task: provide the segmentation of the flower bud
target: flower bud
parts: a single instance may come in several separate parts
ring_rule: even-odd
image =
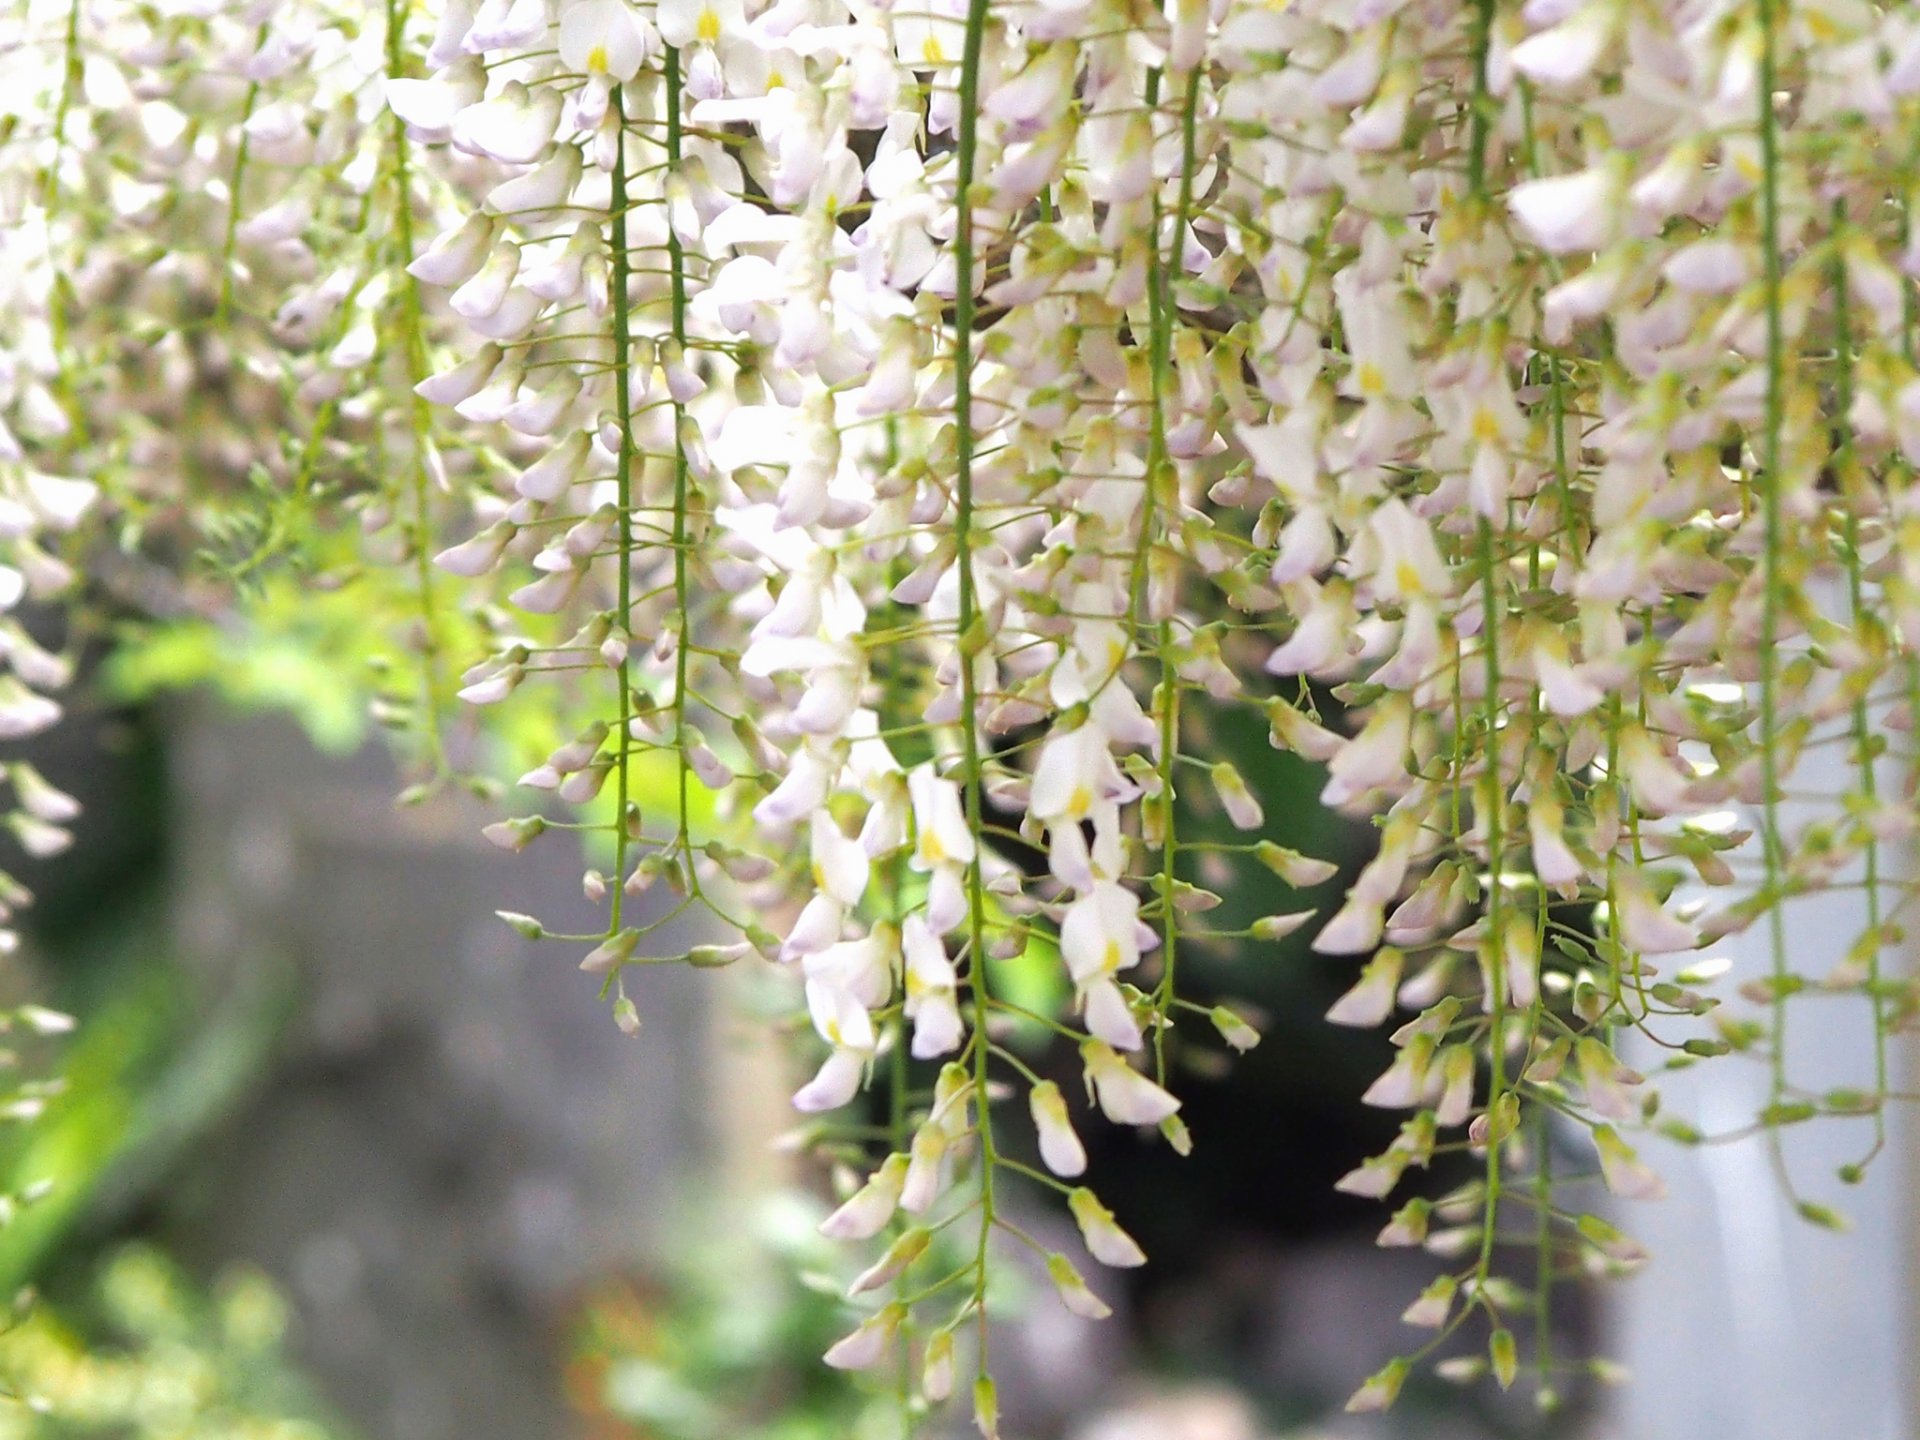
[[[1215,791],[1232,824],[1240,830],[1258,829],[1264,823],[1264,813],[1261,804],[1248,788],[1238,769],[1231,762],[1221,761],[1212,766],[1210,776]]]
[[[998,1403],[996,1386],[990,1376],[982,1375],[974,1382],[973,1393],[974,1424],[983,1440],[1000,1440]]]
[[[890,1221],[898,1204],[910,1161],[905,1154],[895,1152],[886,1159],[861,1189],[822,1222],[818,1229],[823,1235],[840,1240],[866,1239],[880,1232]]]
[[[823,1358],[827,1366],[846,1371],[869,1369],[882,1359],[893,1340],[899,1326],[906,1317],[906,1307],[896,1302],[886,1306],[828,1349]]]
[[[542,923],[533,917],[522,913],[501,910],[495,912],[498,918],[523,937],[529,940],[538,940],[544,938],[546,932]]]
[[[923,1362],[921,1386],[922,1394],[929,1404],[937,1405],[951,1397],[954,1364],[952,1335],[950,1331],[941,1330],[932,1335],[927,1342]]]
[[[1062,1302],[1069,1311],[1084,1318],[1096,1320],[1108,1318],[1112,1313],[1111,1307],[1091,1291],[1078,1271],[1063,1254],[1049,1254],[1046,1262],[1048,1274]]]
[[[586,956],[578,968],[589,973],[604,974],[613,971],[626,963],[632,955],[640,938],[640,930],[629,927],[609,937]]]
[[[900,1235],[881,1257],[851,1283],[848,1292],[849,1298],[891,1283],[925,1253],[932,1239],[932,1232],[925,1228],[916,1226]]]
[[[1261,1038],[1258,1032],[1231,1010],[1223,1006],[1217,1006],[1210,1012],[1210,1018],[1216,1029],[1228,1045],[1235,1050],[1243,1053],[1250,1050],[1259,1044]]]
[[[1146,1256],[1131,1236],[1117,1224],[1112,1214],[1088,1188],[1076,1187],[1068,1196],[1070,1210],[1079,1227],[1086,1246],[1095,1259],[1108,1266],[1128,1268],[1145,1264]]]
[[[1029,1107],[1037,1132],[1041,1157],[1048,1170],[1058,1176],[1072,1178],[1085,1172],[1087,1159],[1084,1148],[1072,1125],[1064,1098],[1057,1084],[1051,1081],[1041,1081],[1029,1091]]]
[[[496,822],[485,827],[482,831],[483,837],[496,846],[516,853],[523,850],[547,828],[546,819],[537,815]]]

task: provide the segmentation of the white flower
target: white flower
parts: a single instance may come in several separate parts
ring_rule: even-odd
[[[1389,1068],[1378,1077],[1361,1096],[1363,1103],[1382,1108],[1409,1108],[1423,1103],[1428,1081],[1428,1069],[1434,1054],[1434,1045],[1431,1035],[1414,1034],[1399,1052]]]
[[[619,84],[634,79],[646,57],[647,43],[637,15],[625,0],[575,0],[561,12],[558,45],[561,61],[570,70]]]
[[[836,1109],[848,1103],[859,1090],[876,1045],[870,1015],[853,994],[840,986],[812,980],[807,987],[807,997],[814,1028],[834,1048],[813,1079],[792,1097],[795,1108],[811,1113]]]
[[[940,1124],[930,1121],[916,1131],[911,1143],[908,1168],[905,1176],[900,1206],[910,1214],[922,1214],[931,1208],[942,1187],[950,1140],[946,1131]]]
[[[1667,755],[1646,729],[1637,725],[1627,725],[1620,730],[1618,736],[1619,773],[1626,781],[1640,810],[1650,816],[1665,816],[1691,807],[1691,781]]]
[[[1056,1175],[1068,1178],[1080,1175],[1085,1171],[1087,1160],[1084,1148],[1072,1124],[1064,1098],[1057,1084],[1051,1081],[1040,1081],[1029,1091],[1029,1108],[1037,1133],[1041,1158],[1048,1169]]]
[[[1676,250],[1663,264],[1661,273],[1666,280],[1681,290],[1699,294],[1731,294],[1747,282],[1750,268],[1748,251],[1729,239],[1704,239]]]
[[[905,1012],[915,1022],[911,1053],[918,1059],[928,1059],[957,1050],[965,1034],[956,1003],[956,975],[939,936],[922,916],[912,913],[903,919],[901,931],[905,966]]]
[[[99,486],[93,481],[59,476],[28,470],[22,477],[27,505],[43,527],[64,533],[76,527],[94,505],[99,495]]]
[[[1083,1005],[1088,1032],[1093,1036],[1120,1050],[1136,1050],[1142,1043],[1142,1033],[1120,986],[1111,979],[1103,976],[1081,983],[1079,993]]]
[[[1562,176],[1526,181],[1515,187],[1506,198],[1510,211],[1531,240],[1551,254],[1568,254],[1597,251],[1607,246],[1619,225],[1615,179],[1605,168],[1593,168]]]
[[[801,957],[802,970],[808,982],[810,1001],[814,986],[824,986],[841,991],[869,1010],[886,1005],[892,999],[899,948],[897,934],[889,925],[878,925],[864,938],[833,943]]]
[[[906,1319],[906,1307],[898,1301],[885,1307],[827,1350],[822,1358],[828,1366],[845,1371],[868,1369],[879,1363],[891,1346],[900,1325]]]
[[[523,83],[512,80],[497,97],[468,107],[455,118],[450,133],[456,149],[506,163],[531,164],[539,160],[552,140],[559,123],[562,103],[559,93],[545,87],[532,94]]]
[[[1533,871],[1543,884],[1564,894],[1572,887],[1575,891],[1586,875],[1586,868],[1566,842],[1563,825],[1563,808],[1558,797],[1537,788],[1526,810]]]
[[[77,800],[49,783],[29,762],[20,761],[7,769],[21,806],[36,819],[51,824],[64,824],[77,819],[82,810]]]
[[[441,142],[447,139],[451,123],[460,111],[482,99],[485,91],[485,73],[476,58],[466,57],[459,63],[427,79],[391,79],[385,86],[385,99],[390,109],[406,123],[411,138],[427,142]]]
[[[809,1113],[817,1113],[840,1108],[850,1102],[859,1091],[864,1075],[865,1057],[850,1049],[836,1048],[825,1060],[812,1080],[794,1094],[792,1102],[796,1109]]]
[[[1242,830],[1254,830],[1260,828],[1264,820],[1264,813],[1259,801],[1250,791],[1238,769],[1229,762],[1222,761],[1215,764],[1210,773],[1215,791],[1234,826]]]
[[[857,841],[846,836],[826,810],[815,810],[811,820],[811,868],[815,886],[841,905],[849,908],[859,905],[869,881],[870,865],[867,855]]]
[[[1034,771],[1028,813],[1050,826],[1058,822],[1075,824],[1088,818],[1096,805],[1129,790],[1113,758],[1107,736],[1090,723],[1064,731],[1056,729],[1043,744]]]
[[[1366,1028],[1380,1025],[1393,1011],[1395,993],[1402,973],[1403,955],[1398,949],[1388,947],[1380,950],[1365,966],[1357,983],[1341,997],[1327,1013],[1326,1019],[1335,1024]]]
[[[1586,1101],[1595,1114],[1616,1122],[1629,1122],[1638,1114],[1639,1108],[1630,1092],[1629,1086],[1641,1083],[1642,1077],[1621,1064],[1604,1042],[1592,1036],[1583,1036],[1576,1043],[1574,1049],[1575,1065]]]
[[[1156,1083],[1131,1068],[1109,1044],[1093,1038],[1080,1046],[1086,1081],[1102,1112],[1115,1124],[1156,1125],[1178,1112],[1180,1102]]]
[[[1612,25],[1611,6],[1603,3],[1590,5],[1571,19],[1533,34],[1513,47],[1509,63],[1522,74],[1549,87],[1563,88],[1575,85],[1589,75],[1609,41]]]
[[[1449,1045],[1440,1052],[1440,1069],[1443,1080],[1443,1090],[1435,1111],[1436,1123],[1444,1127],[1456,1126],[1465,1122],[1471,1111],[1476,1060],[1472,1047],[1465,1045]]]
[[[1369,518],[1368,533],[1378,550],[1379,560],[1372,577],[1372,585],[1382,597],[1401,601],[1420,598],[1443,599],[1451,595],[1453,583],[1428,525],[1415,516],[1405,502],[1395,498],[1380,503]]]
[[[843,907],[828,895],[816,894],[802,907],[781,947],[780,958],[782,962],[790,962],[825,950],[839,941],[845,918]]]
[[[1540,958],[1534,929],[1530,925],[1514,924],[1509,917],[1502,942],[1502,973],[1507,989],[1510,1003],[1519,1010],[1531,1007],[1538,998]]]
[[[888,1157],[861,1188],[821,1223],[820,1232],[827,1237],[840,1240],[867,1239],[881,1232],[890,1221],[898,1205],[908,1166],[908,1156],[896,1151]]]
[[[1069,1207],[1090,1254],[1104,1265],[1120,1268],[1138,1267],[1146,1262],[1146,1256],[1130,1235],[1117,1224],[1111,1211],[1102,1204],[1091,1190],[1077,1186],[1069,1195]]]
[[[447,287],[461,285],[484,265],[493,248],[494,224],[492,218],[475,212],[454,229],[441,234],[407,266],[407,272],[426,283]],[[498,362],[499,351],[493,351],[491,361],[479,375],[469,392],[477,389]],[[478,365],[485,354],[484,349],[454,373],[463,373]],[[464,396],[429,395],[435,403],[452,404]]]
[[[914,70],[931,70],[959,64],[965,40],[965,25],[950,0],[916,0],[912,5],[895,13],[891,20],[898,61],[902,67]]]
[[[1137,965],[1139,958],[1138,897],[1124,886],[1111,881],[1099,881],[1090,892],[1070,903],[1063,916],[1060,931],[1061,955],[1074,982],[1083,985]]]
[[[491,50],[517,49],[530,46],[545,38],[548,27],[548,0],[482,0],[465,38],[463,48],[476,54]]]
[[[930,762],[915,767],[907,776],[916,834],[914,868],[925,869],[949,865],[967,866],[975,856],[975,840],[968,826],[958,787],[950,781],[940,778]]]
[[[1257,1047],[1261,1039],[1260,1033],[1235,1012],[1225,1006],[1216,1006],[1210,1013],[1210,1019],[1223,1040],[1234,1050],[1243,1053]]]
[[[802,749],[793,756],[787,773],[778,786],[756,805],[752,813],[755,823],[765,828],[781,828],[792,825],[815,812],[825,801],[830,791],[837,766],[832,766],[810,749]]]
[[[59,825],[50,824],[22,811],[6,816],[6,823],[24,852],[35,859],[48,859],[66,851],[73,843],[73,833]]]
[[[1702,942],[1702,936],[1695,927],[1676,918],[1662,907],[1641,874],[1624,868],[1615,879],[1612,895],[1614,908],[1613,923],[1620,940],[1631,950],[1643,954],[1662,954],[1696,949]]]
[[[1360,733],[1340,749],[1328,763],[1329,779],[1321,794],[1322,803],[1336,807],[1358,798],[1375,789],[1390,786],[1405,775],[1412,716],[1412,705],[1405,695],[1388,695],[1376,706]]]
[[[724,37],[739,32],[745,22],[741,0],[661,0],[658,10],[657,22],[663,41],[677,49],[697,44],[710,47],[719,44]]]
[[[1047,1257],[1047,1272],[1059,1297],[1069,1311],[1084,1318],[1097,1320],[1107,1318],[1113,1313],[1110,1307],[1093,1293],[1077,1270],[1065,1256],[1055,1253]]]
[[[1382,1199],[1397,1186],[1408,1164],[1406,1156],[1391,1152],[1368,1159],[1335,1182],[1334,1188],[1339,1192],[1369,1199]]]
[[[932,1238],[931,1231],[921,1227],[914,1227],[901,1234],[877,1260],[850,1283],[847,1293],[849,1298],[875,1289],[892,1282],[925,1253]]]
[[[482,322],[497,313],[506,302],[520,267],[520,248],[510,242],[498,241],[482,266],[449,297],[448,306],[471,323]]]
[[[487,211],[496,214],[536,213],[558,207],[567,202],[579,180],[582,168],[581,151],[573,145],[561,145],[552,157],[532,170],[503,182],[488,192],[484,204]]]
[[[1274,585],[1286,585],[1323,574],[1339,556],[1337,540],[1325,510],[1318,505],[1308,505],[1298,511],[1282,530],[1269,576]]]
[[[1401,1315],[1403,1323],[1423,1328],[1441,1328],[1449,1316],[1458,1286],[1455,1276],[1445,1275],[1438,1278],[1427,1286],[1420,1295]]]
[[[1613,1194],[1627,1199],[1660,1199],[1666,1194],[1666,1188],[1660,1177],[1639,1160],[1634,1150],[1622,1139],[1612,1125],[1603,1124],[1593,1127],[1592,1136],[1597,1149],[1604,1183]]]

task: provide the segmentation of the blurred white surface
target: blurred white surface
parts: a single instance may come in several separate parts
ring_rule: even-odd
[[[1779,1132],[1780,1156],[1799,1196],[1837,1209],[1852,1222],[1848,1234],[1821,1229],[1798,1216],[1764,1136],[1688,1149],[1649,1137],[1642,1153],[1670,1183],[1666,1201],[1616,1205],[1616,1219],[1650,1248],[1653,1258],[1642,1274],[1614,1290],[1611,1354],[1631,1367],[1632,1381],[1617,1391],[1604,1435],[1624,1440],[1684,1437],[1688,1440],[1912,1440],[1920,1419],[1913,1411],[1913,1262],[1916,1239],[1910,1118],[1895,1105],[1887,1116],[1887,1147],[1857,1186],[1836,1179],[1838,1167],[1863,1158],[1875,1143],[1872,1120],[1824,1117]],[[1858,995],[1802,996],[1788,1002],[1788,1079],[1803,1092],[1874,1088],[1873,1028],[1868,1000]],[[1664,1112],[1689,1119],[1709,1134],[1741,1130],[1769,1103],[1766,1060],[1728,1056],[1670,1076],[1656,1072],[1665,1054],[1638,1038],[1623,1053],[1660,1085]],[[1799,899],[1784,910],[1786,957],[1794,972],[1818,977],[1831,969],[1868,924],[1864,892],[1856,890]],[[1771,941],[1766,921],[1706,951],[1734,962],[1712,991],[1734,1010],[1752,1011],[1737,986],[1771,970]],[[1845,782],[1848,746],[1813,746],[1792,779],[1796,794],[1837,797]],[[1782,805],[1788,834],[1837,800]],[[1913,874],[1913,854],[1894,847],[1882,856],[1883,872],[1904,880]],[[1901,1085],[1903,1038],[1891,1040],[1894,1088]],[[1896,767],[1882,766],[1881,793],[1900,794]]]

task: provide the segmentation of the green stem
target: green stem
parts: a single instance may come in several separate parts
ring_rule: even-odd
[[[1839,246],[1846,224],[1845,202],[1837,199],[1832,207],[1834,246],[1831,287],[1834,298],[1835,360],[1835,421],[1840,435],[1832,461],[1844,516],[1844,540],[1850,613],[1857,626],[1867,619],[1859,524],[1860,497],[1854,482],[1855,455],[1850,417],[1853,405],[1853,336],[1844,256]],[[1863,856],[1868,935],[1872,938],[1867,956],[1868,993],[1874,1021],[1874,1069],[1876,1094],[1885,1096],[1889,1083],[1887,1027],[1881,994],[1880,844],[1869,820]],[[1877,781],[1871,722],[1864,696],[1851,705],[1851,736],[1861,792],[1870,813],[1877,808]],[[1883,1149],[1886,1137],[1884,1106],[1874,1108],[1874,1143],[1867,1160]]]
[[[432,529],[431,483],[426,462],[426,447],[432,424],[429,404],[416,390],[428,373],[424,311],[419,281],[406,268],[416,252],[410,144],[405,123],[397,113],[389,112],[395,231],[400,260],[398,277],[403,360],[412,429],[410,480],[413,511],[412,562],[422,628],[422,694],[424,733],[436,775],[446,773],[447,759],[441,726],[440,639],[433,570],[430,558]],[[386,0],[387,76],[395,80],[405,74],[405,6],[402,0]],[[239,181],[245,153],[245,136],[236,161],[228,239],[229,253],[223,269],[222,316],[229,302],[232,266],[231,245],[239,208]]]
[[[1770,1104],[1781,1103],[1787,1088],[1785,1052],[1787,959],[1780,887],[1784,865],[1779,816],[1779,721],[1776,713],[1784,532],[1782,476],[1786,366],[1779,211],[1779,144],[1774,113],[1777,0],[1757,0],[1757,18],[1761,33],[1758,86],[1762,175],[1760,193],[1766,345],[1763,449],[1760,457],[1763,534],[1763,599],[1759,650],[1762,811],[1762,837],[1773,992],[1771,1007]],[[1776,1131],[1775,1158],[1780,1160]]]
[[[631,380],[630,372],[632,348],[627,231],[628,181],[623,86],[613,86],[609,102],[616,121],[615,155],[611,178],[611,284],[615,355],[614,376],[618,434],[616,483],[618,512],[617,618],[621,633],[627,635],[630,619],[633,546],[632,511],[635,446],[632,431]],[[619,746],[615,758],[616,801],[614,874],[611,889],[609,936],[621,930],[628,847],[627,818],[630,795],[630,765],[627,742],[633,705],[630,665],[624,659],[617,672]]]
[[[677,617],[676,672],[673,706],[678,840],[683,853],[690,851],[689,816],[689,785],[691,769],[687,752],[687,719],[688,670],[691,651],[688,524],[691,476],[683,432],[686,421],[685,406],[676,398],[673,403],[673,505],[674,591]],[[670,269],[671,329],[681,364],[687,353],[687,294],[684,250],[678,234],[669,219],[666,238]],[[670,46],[665,49],[667,129],[667,172],[672,176],[682,165],[682,80],[679,50]],[[698,891],[699,881],[690,862],[686,868],[689,883]],[[622,626],[629,621],[623,608]]]
[[[1489,1121],[1485,1177],[1485,1209],[1477,1276],[1483,1283],[1490,1273],[1502,1187],[1502,1141],[1491,1129],[1497,1103],[1506,1091],[1504,1025],[1506,1003],[1503,886],[1505,785],[1500,770],[1500,668],[1497,631],[1504,611],[1497,573],[1496,545],[1490,521],[1481,516],[1475,531],[1482,613],[1481,632],[1484,673],[1483,721],[1485,822],[1489,877],[1486,910],[1486,1005],[1489,1016],[1489,1084],[1487,1110]],[[1490,123],[1489,59],[1495,0],[1475,0],[1473,78],[1467,173],[1468,190],[1477,207],[1487,198],[1486,163]]]
[[[1158,512],[1177,507],[1172,460],[1168,454],[1165,398],[1171,379],[1171,350],[1174,319],[1173,277],[1179,266],[1192,202],[1200,69],[1188,73],[1181,114],[1182,173],[1165,252],[1155,242],[1150,258],[1149,307],[1150,422],[1145,492],[1134,597],[1137,624],[1150,623],[1151,553]],[[1158,701],[1159,739],[1157,804],[1160,811],[1162,973],[1155,998],[1160,1021],[1154,1028],[1155,1075],[1163,1085],[1166,1079],[1165,1041],[1177,981],[1178,918],[1173,899],[1178,874],[1174,774],[1179,738],[1179,679],[1170,621],[1161,620],[1156,627],[1156,655],[1160,678]],[[1153,199],[1153,235],[1157,239],[1162,218],[1157,187]],[[1150,88],[1157,94],[1157,75]]]
[[[259,81],[249,83],[243,102],[234,160],[229,179],[229,203],[222,248],[220,290],[214,319],[215,329],[224,328],[231,314],[238,229],[241,213],[242,190],[250,157],[251,137],[246,127],[256,108],[261,88]],[[399,76],[400,49],[398,37],[403,25],[396,0],[388,0],[386,17],[388,73],[390,79]],[[397,128],[404,146],[405,126],[397,114],[389,112],[391,123]],[[265,44],[269,34],[268,24],[261,24],[256,36],[256,46]],[[404,264],[412,260],[412,250],[408,245]]]
[[[84,69],[79,43],[82,0],[70,0],[63,39],[62,84],[54,119],[51,154],[42,181],[42,205],[50,222],[59,192],[59,172],[65,145],[68,119],[83,81]],[[65,278],[55,275],[48,296],[48,319],[61,399],[76,445],[84,443],[87,421],[79,397],[67,346],[69,328],[67,320]]]
[[[958,636],[966,814],[975,842],[966,875],[968,950],[967,980],[974,999],[974,1023],[981,1031],[973,1045],[978,1125],[981,1147],[981,1220],[975,1262],[973,1305],[978,1317],[978,1374],[988,1374],[987,1320],[985,1306],[988,1251],[995,1213],[993,1186],[996,1156],[988,1099],[989,1049],[983,1033],[990,1005],[984,932],[985,900],[981,860],[983,768],[978,724],[974,658],[989,642],[978,626],[978,602],[972,570],[974,508],[973,469],[975,442],[971,421],[976,259],[973,244],[973,189],[977,158],[980,68],[990,0],[969,0],[959,83],[959,111],[956,144],[956,290],[954,339],[956,448],[955,470],[956,558],[959,579]]]

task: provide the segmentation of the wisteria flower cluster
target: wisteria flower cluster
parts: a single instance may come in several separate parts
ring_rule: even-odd
[[[1757,1055],[1772,1074],[1761,1130],[1832,1112],[1878,1118],[1891,1094],[1886,1040],[1913,1002],[1889,964],[1910,895],[1889,857],[1909,835],[1920,600],[1920,392],[1910,200],[1920,175],[1920,16],[1860,0],[1175,0],[1164,8],[1102,0],[448,0],[413,34],[407,6],[195,7],[170,23],[100,0],[25,22],[14,55],[66,54],[10,206],[3,450],[15,597],[67,578],[38,537],[72,528],[102,485],[122,508],[150,481],[77,429],[81,396],[122,384],[70,275],[84,241],[203,185],[225,205],[217,226],[148,261],[194,272],[214,315],[272,313],[247,341],[267,426],[305,426],[291,450],[261,458],[269,493],[345,502],[414,579],[423,718],[438,716],[447,598],[424,561],[465,582],[493,651],[447,685],[483,713],[532,685],[564,687],[585,726],[520,779],[555,799],[488,831],[512,850],[560,828],[606,841],[584,884],[608,925],[577,942],[629,1030],[631,966],[766,958],[803,989],[816,1068],[792,1098],[825,1137],[880,1072],[899,1076],[894,1147],[871,1155],[825,1228],[880,1251],[852,1288],[878,1302],[825,1359],[852,1370],[908,1354],[932,1404],[972,1365],[978,1428],[997,1433],[986,1324],[994,1257],[1033,1245],[1070,1310],[1107,1311],[1073,1259],[1037,1247],[995,1188],[1011,1176],[1061,1191],[1094,1262],[1126,1268],[1146,1258],[1085,1181],[1085,1125],[1141,1127],[1186,1150],[1177,1072],[1183,1046],[1257,1043],[1248,1020],[1182,994],[1183,947],[1263,944],[1299,931],[1355,969],[1332,1023],[1394,1029],[1395,1059],[1364,1097],[1409,1118],[1340,1188],[1384,1200],[1443,1152],[1472,1156],[1478,1181],[1400,1204],[1380,1243],[1425,1247],[1450,1266],[1406,1312],[1433,1340],[1364,1383],[1352,1408],[1390,1405],[1414,1359],[1476,1334],[1444,1367],[1515,1382],[1517,1321],[1560,1276],[1631,1268],[1641,1251],[1579,1197],[1588,1178],[1627,1198],[1661,1189],[1630,1136],[1652,1124],[1695,1141],[1620,1054]],[[1302,901],[1235,933],[1210,925],[1209,858],[1224,848],[1305,891],[1337,867],[1288,848],[1255,783],[1209,747],[1210,719],[1238,707],[1323,773],[1322,805],[1376,823],[1378,843],[1330,917]],[[1811,991],[1860,997],[1877,1038],[1860,1088],[1816,1095],[1795,1085],[1785,1042],[1790,998]],[[1826,958],[1786,954],[1782,906],[1836,888],[1863,894],[1868,925]],[[1755,1019],[1721,1015],[1701,948],[1757,924],[1771,941]],[[658,885],[738,936],[663,955],[633,901]],[[1078,1046],[1084,1105],[1005,1043],[1009,1026],[1034,1024]],[[0,724],[51,719],[43,654],[18,630]],[[1852,779],[1803,823],[1784,814],[1802,755],[1842,749]],[[87,110],[97,135],[178,179],[88,180],[71,118]],[[996,961],[1061,967],[1058,1014],[995,992]],[[30,849],[67,817],[17,766],[18,832]],[[166,64],[220,35],[225,90]],[[1585,1138],[1589,1175],[1550,1172],[1547,1134]],[[1538,1260],[1531,1296],[1517,1299],[1507,1246]],[[1193,816],[1222,815],[1244,842],[1200,836]],[[1549,1405],[1562,1379],[1543,1351],[1536,1384]],[[963,1231],[958,1268],[931,1263]]]

